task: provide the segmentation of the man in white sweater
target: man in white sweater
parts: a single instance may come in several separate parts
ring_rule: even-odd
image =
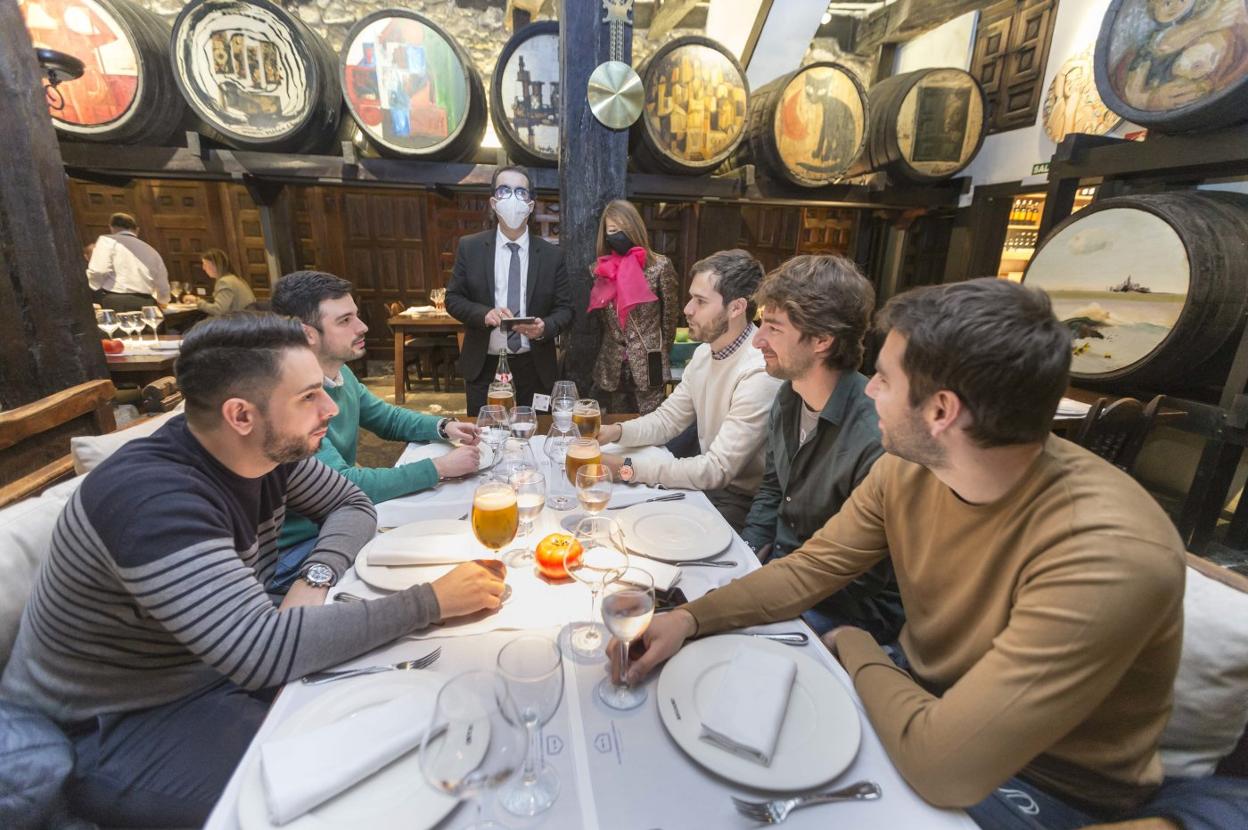
[[[691,299],[684,310],[693,339],[703,341],[684,370],[680,384],[657,410],[639,419],[602,427],[598,440],[633,448],[664,444],[696,422],[701,454],[668,462],[604,453],[603,460],[622,480],[704,491],[734,529],[740,531],[763,474],[767,418],[781,382],[767,374],[762,353],[752,345],[756,309],[752,298],[764,275],[762,265],[743,249],[715,253],[692,266]]]

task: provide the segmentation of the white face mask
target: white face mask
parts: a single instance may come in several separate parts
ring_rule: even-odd
[[[531,204],[521,200],[514,195],[495,201],[495,211],[501,222],[508,228],[514,230],[520,228],[525,222],[531,210]]]

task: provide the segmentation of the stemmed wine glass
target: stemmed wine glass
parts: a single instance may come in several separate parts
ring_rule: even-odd
[[[577,473],[582,467],[590,465],[600,465],[602,461],[602,453],[598,442],[592,438],[576,437],[568,442],[564,456],[564,470],[570,486],[576,489],[577,483]],[[577,512],[565,517],[561,522],[561,527],[570,532],[574,531],[577,525],[587,514],[583,512]]]
[[[626,552],[622,530],[613,519],[603,516],[592,516],[583,520],[577,525],[574,536],[581,547],[579,554],[570,545],[564,561],[565,569],[573,578],[589,587],[591,592],[591,609],[589,622],[574,626],[570,633],[570,643],[573,654],[585,658],[602,658],[605,639],[603,626],[597,622],[597,598],[604,587],[618,580],[628,568],[629,558]]]
[[[504,482],[510,482],[514,474],[524,470],[538,470],[538,465],[529,442],[517,438],[509,437],[503,441],[500,458],[494,468],[492,477],[496,480]]]
[[[431,786],[456,798],[477,797],[477,816],[471,830],[500,827],[497,823],[483,820],[485,792],[508,781],[522,766],[527,753],[526,733],[523,721],[509,693],[506,681],[497,673],[490,671],[469,671],[452,678],[444,685],[437,697],[432,718],[421,745],[420,760],[422,772]]]
[[[519,523],[519,517],[516,493],[508,483],[493,481],[489,481],[477,487],[474,493],[471,514],[471,524],[475,536],[482,545],[496,553],[515,539]]]
[[[532,533],[534,522],[544,507],[546,500],[546,481],[544,476],[535,469],[520,469],[511,475],[510,484],[515,491],[520,524],[517,536],[527,536]],[[508,551],[503,559],[509,567],[528,565],[534,561],[535,555],[531,545],[525,545]]]
[[[596,514],[603,511],[610,500],[613,480],[610,468],[603,464],[587,464],[578,468],[576,472],[576,487],[579,504],[588,514]]]
[[[598,401],[591,399],[580,399],[575,402],[573,410],[573,422],[578,428],[583,437],[597,439],[602,423],[602,412]]]
[[[535,635],[523,635],[509,642],[500,651],[497,658],[498,673],[503,677],[521,720],[527,731],[529,748],[521,774],[499,793],[499,801],[507,811],[520,816],[534,816],[552,806],[559,793],[559,780],[554,770],[542,759],[538,742],[538,729],[552,718],[560,705],[564,682],[561,652],[557,643],[549,638]]]
[[[509,414],[516,404],[516,394],[514,386],[510,382],[494,381],[489,386],[487,392],[487,405],[501,405]]]
[[[579,433],[571,424],[571,413],[569,409],[562,423],[559,412],[555,413],[554,421],[544,440],[543,451],[550,462],[550,468],[548,504],[555,510],[569,510],[577,504],[572,488],[575,482],[569,482],[565,472],[567,450],[571,443],[579,437]]]
[[[115,331],[119,328],[120,324],[117,313],[112,309],[101,309],[96,312],[97,325],[106,336],[111,339]]]
[[[537,420],[535,410],[530,406],[523,406],[517,405],[511,410],[509,424],[512,437],[527,441],[531,439],[537,428]]]
[[[477,424],[482,440],[493,452],[493,457],[497,457],[509,435],[508,415],[505,408],[500,405],[487,405],[480,408],[477,418]]]
[[[607,628],[620,644],[621,654],[621,678],[628,670],[629,646],[645,632],[654,614],[655,602],[653,578],[649,573],[636,567],[629,570],[628,583],[620,580],[605,587],[602,602],[602,617]],[[625,681],[616,686],[609,675],[602,679],[596,688],[598,698],[610,708],[625,711],[641,705],[647,698],[646,689],[629,687]]]
[[[140,312],[123,312],[119,317],[122,329],[127,333],[131,342],[135,342],[135,335],[143,329]]]
[[[159,341],[158,329],[163,320],[163,314],[159,306],[143,306],[141,313],[141,322],[153,331],[154,340]]]
[[[557,416],[561,412],[566,411],[570,414],[579,396],[576,385],[573,381],[561,380],[553,385],[551,398],[552,402],[552,414]]]

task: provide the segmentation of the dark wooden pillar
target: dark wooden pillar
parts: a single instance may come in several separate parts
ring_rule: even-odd
[[[21,13],[13,0],[0,0],[0,139],[6,161],[0,165],[0,407],[11,409],[91,379],[108,377],[85,274],[85,259],[70,205],[65,172],[40,81],[41,75]]]
[[[592,280],[591,268],[595,258],[596,229],[602,209],[609,200],[625,197],[629,132],[612,130],[599,123],[590,110],[586,95],[588,80],[595,67],[610,59],[608,25],[602,22],[605,14],[600,0],[561,0],[559,13],[561,69],[560,156],[560,245],[563,250],[577,316],[567,346],[566,374],[586,393],[590,390],[592,371],[602,340],[598,325],[585,314]],[[622,62],[631,62],[632,28],[624,27]]]
[[[290,188],[283,184],[250,179],[243,182],[258,208],[265,251],[265,259],[269,274],[269,283],[271,289],[280,277],[299,269],[299,256],[294,214],[293,195]]]

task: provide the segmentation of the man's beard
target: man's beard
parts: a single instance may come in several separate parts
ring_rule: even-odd
[[[724,312],[710,323],[708,323],[705,329],[700,329],[693,332],[701,342],[711,343],[723,335],[728,329],[730,317],[727,311]]]
[[[784,365],[777,354],[773,365],[767,368],[768,374],[777,379],[791,381],[798,379],[806,374],[819,358],[817,354],[809,353],[794,356],[793,361]]]
[[[292,463],[303,459],[315,453],[317,447],[309,447],[310,437],[291,434],[281,434],[272,428],[271,424],[267,419],[264,423],[264,433],[262,445],[262,452],[269,461],[278,464]]]
[[[882,445],[885,451],[911,462],[919,464],[930,469],[939,469],[946,465],[947,453],[927,432],[920,414],[917,410],[910,410],[905,420],[900,425],[883,431]]]

